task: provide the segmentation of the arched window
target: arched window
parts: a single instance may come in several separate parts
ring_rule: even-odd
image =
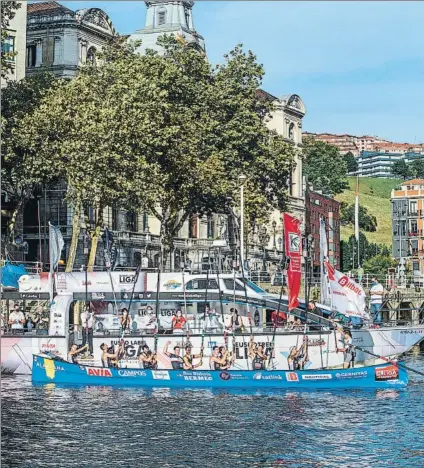
[[[289,124],[288,134],[288,138],[292,140],[294,140],[294,124],[293,122]]]
[[[158,26],[164,25],[166,22],[166,10],[160,10],[158,13],[158,20],[157,22]]]
[[[90,47],[87,52],[86,61],[86,63],[90,63],[91,65],[95,65],[96,63],[96,50],[94,47]]]

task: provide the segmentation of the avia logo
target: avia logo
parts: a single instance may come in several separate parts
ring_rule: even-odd
[[[89,367],[85,369],[87,370],[86,371],[89,376],[95,376],[108,377],[112,377],[112,374],[110,370],[106,368],[93,368]]]

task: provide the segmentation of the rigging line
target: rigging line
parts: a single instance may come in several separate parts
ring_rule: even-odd
[[[123,327],[121,338],[121,342],[124,338],[124,336],[130,314],[131,307],[137,282],[138,282],[138,280],[141,268],[141,264],[139,264],[135,273],[134,278],[134,282],[132,290],[128,308],[127,315],[124,322]]]
[[[422,376],[424,376],[424,372],[415,369],[396,361],[373,353],[363,348],[356,345],[351,346],[363,352],[380,359],[384,361],[392,364],[407,370]]]
[[[23,363],[23,364],[27,366],[30,371],[32,372],[32,370],[25,357],[24,354],[18,344],[16,344],[11,347],[15,350],[15,351],[18,356]],[[17,352],[15,348],[17,348],[19,349],[19,353]],[[24,360],[22,357],[23,356],[24,356]],[[22,354],[22,356],[20,355]]]
[[[383,332],[379,332],[380,337],[394,349],[396,349],[396,347],[389,341],[388,340],[382,333]]]
[[[203,316],[204,321],[204,325],[203,328],[205,327],[206,317],[206,305],[208,301],[208,293],[209,279],[210,261],[210,248],[208,248],[208,261],[206,277],[205,299],[204,314],[204,318]]]

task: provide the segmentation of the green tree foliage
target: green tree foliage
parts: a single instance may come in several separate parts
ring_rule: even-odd
[[[31,116],[47,93],[57,85],[53,74],[41,73],[16,82],[10,82],[7,87],[2,90],[2,137],[1,142],[2,164],[1,168],[2,182],[2,189],[6,194],[12,209],[8,227],[8,240],[12,236],[17,216],[25,203],[32,195],[36,186],[47,183],[55,178],[57,165],[45,166],[43,158],[31,145],[27,146],[23,140],[20,126],[25,116]]]
[[[37,113],[22,124],[22,132],[29,127],[27,145],[34,144],[44,155],[46,164],[59,159],[62,163],[61,175],[68,181],[68,197],[76,206],[93,205],[98,213],[96,226],[92,234],[92,246],[89,265],[93,264],[104,208],[116,203],[135,212],[146,208],[160,220],[162,242],[171,249],[172,241],[190,215],[225,211],[228,197],[236,198],[239,192],[238,176],[243,173],[248,177],[249,195],[245,201],[251,213],[263,214],[272,205],[284,210],[287,193],[287,179],[293,164],[295,149],[265,126],[264,120],[271,110],[271,104],[259,99],[256,92],[262,80],[263,70],[252,53],[245,53],[239,46],[226,56],[223,65],[212,67],[200,53],[177,42],[174,38],[164,37],[161,42],[165,49],[164,56],[151,52],[143,56],[134,53],[134,46],[119,46],[114,42],[104,50],[100,66],[85,65],[74,80],[60,87],[45,100]]]
[[[303,144],[304,145],[303,152],[304,158],[303,171],[309,184],[313,186],[314,190],[321,190],[326,194],[331,194],[335,195],[340,193],[348,187],[347,180],[347,161],[340,153],[338,148],[325,142],[308,137],[304,139]]]
[[[387,246],[382,244],[370,243],[361,231],[359,234],[359,244],[360,250],[359,254],[360,265],[364,266],[366,262],[374,257],[379,256],[387,257],[391,258],[391,253]],[[341,241],[341,266],[343,272],[358,268],[358,253],[357,249],[358,243],[354,235],[351,235],[348,241]]]
[[[360,205],[359,204],[358,214],[359,228],[368,232],[375,232],[377,228],[377,221],[376,217],[368,213],[368,209]],[[355,204],[347,204],[343,201],[341,204],[341,220],[342,224],[346,224],[354,225],[355,219]]]
[[[396,266],[397,261],[392,259],[391,257],[386,255],[381,254],[370,258],[365,261],[364,266],[364,272],[369,274],[378,275],[385,275],[388,273],[388,269]]]
[[[357,171],[358,169],[358,162],[353,153],[349,151],[345,155],[344,153],[344,158],[346,162],[347,166],[347,172],[349,173],[353,173]]]
[[[410,176],[414,177],[415,178],[424,178],[424,159],[415,159],[410,163],[408,164],[410,171]]]
[[[406,162],[402,159],[396,161],[392,164],[391,171],[393,175],[401,178],[406,179],[411,176],[411,172],[410,168]]]
[[[1,53],[1,77],[7,79],[9,72],[13,70],[14,64],[13,59],[16,54],[15,53],[4,50],[3,45],[8,36],[8,29],[10,25],[10,21],[14,18],[18,9],[21,8],[21,4],[17,1],[13,0],[9,0],[7,1],[2,1],[0,11],[1,15],[1,46],[2,44]]]

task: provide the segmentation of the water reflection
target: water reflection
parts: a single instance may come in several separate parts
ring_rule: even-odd
[[[186,390],[92,387],[77,387],[49,385],[33,386],[28,377],[4,378],[2,382],[2,463],[8,467],[103,467],[107,465],[123,467],[181,467],[310,467],[421,467],[424,450],[424,378],[411,376],[411,386],[405,391],[386,390],[329,392],[292,391]],[[424,368],[424,356],[410,357],[409,366]]]

